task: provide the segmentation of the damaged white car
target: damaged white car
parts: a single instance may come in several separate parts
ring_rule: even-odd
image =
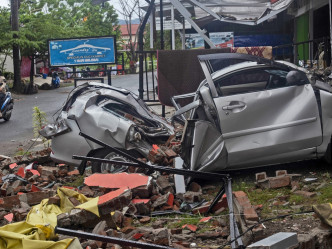
[[[331,86],[326,83],[318,81],[310,81],[305,70],[287,62],[269,60],[250,55],[222,53],[198,56],[201,65],[206,78],[195,93],[176,96],[172,99],[176,109],[175,118],[179,118],[186,122],[182,142],[182,158],[186,167],[192,170],[209,171],[229,170],[290,162],[316,158],[325,158],[331,163],[332,107],[332,101]],[[178,102],[185,98],[193,98],[192,103],[181,107]]]
[[[94,157],[120,161],[126,161],[126,159],[86,139],[79,135],[80,132],[91,135],[97,139],[110,145],[113,147],[124,150],[128,153],[140,157],[147,157],[153,143],[162,143],[166,142],[170,135],[174,135],[174,128],[166,121],[152,112],[146,104],[133,93],[127,90],[98,83],[86,83],[74,89],[69,95],[68,98],[54,124],[49,124],[40,131],[41,135],[48,139],[52,138],[52,147],[51,158],[57,162],[78,166],[82,161],[72,159],[72,155],[86,155]],[[127,166],[115,166],[111,164],[93,162],[92,165],[92,172],[104,172],[102,171],[116,172],[123,171]]]

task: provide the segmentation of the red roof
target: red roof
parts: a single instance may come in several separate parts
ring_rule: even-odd
[[[120,33],[121,32],[123,36],[128,36],[129,34],[128,29],[129,31],[129,25],[127,30],[127,25],[125,24],[123,25],[119,25],[120,29]],[[134,35],[138,32],[139,24],[133,24],[132,23],[131,28],[132,35]]]

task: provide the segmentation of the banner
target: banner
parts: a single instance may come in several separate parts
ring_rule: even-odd
[[[50,66],[73,66],[77,65],[100,64],[112,64],[116,63],[116,54],[115,37],[111,36],[112,37],[89,37],[72,39],[56,40],[49,40],[49,56]]]

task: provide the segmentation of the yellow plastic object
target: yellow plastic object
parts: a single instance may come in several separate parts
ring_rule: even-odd
[[[80,249],[83,247],[73,239],[65,239],[57,242],[51,241],[46,241],[47,237],[41,228],[28,223],[23,221],[24,222],[18,222],[6,225],[7,226],[0,227],[0,248],[7,249],[68,249]],[[75,241],[74,243],[71,242]]]
[[[0,227],[0,249],[49,249],[81,249],[82,247],[77,239],[65,239],[57,242],[49,240],[55,238],[54,229],[57,224],[57,216],[62,213],[69,212],[74,208],[80,208],[91,212],[99,216],[98,205],[99,197],[93,198],[89,198],[73,190],[65,188],[59,188],[57,193],[60,198],[60,207],[53,204],[48,205],[48,199],[44,199],[37,205],[33,206],[27,216],[26,221],[13,223]],[[72,197],[76,198],[82,204],[75,207],[69,199]]]

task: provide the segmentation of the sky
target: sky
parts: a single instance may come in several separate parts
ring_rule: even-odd
[[[115,9],[121,9],[120,5],[118,1],[119,0],[111,0],[113,1],[109,1],[111,2],[109,3],[113,5]],[[8,7],[10,3],[10,0],[0,0],[0,6],[3,7]],[[119,19],[124,19],[123,16],[119,13],[118,12]]]

